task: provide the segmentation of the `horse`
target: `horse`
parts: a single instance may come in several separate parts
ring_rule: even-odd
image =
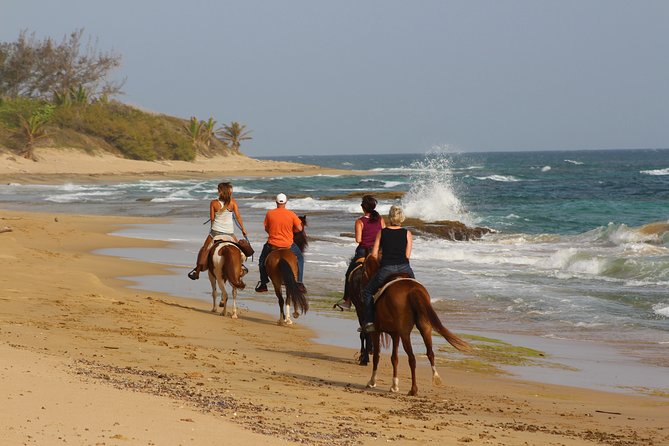
[[[399,391],[398,366],[398,343],[400,339],[407,355],[411,371],[412,385],[408,395],[415,396],[418,391],[415,374],[416,360],[412,348],[410,336],[414,326],[418,328],[427,350],[427,355],[431,365],[433,385],[441,385],[441,379],[436,369],[432,344],[432,328],[436,329],[452,346],[461,351],[471,351],[470,345],[444,327],[431,304],[429,293],[423,285],[414,279],[394,276],[390,278],[380,296],[375,303],[375,330],[372,334],[373,348],[373,368],[371,378],[367,384],[367,388],[375,388],[380,352],[380,339],[381,333],[388,333],[392,340],[392,351],[391,360],[393,367],[393,380],[390,391],[394,393]],[[367,274],[371,277],[378,267],[378,262],[368,260],[366,264]]]
[[[308,303],[304,291],[298,286],[297,279],[298,267],[297,258],[290,248],[280,248],[272,251],[268,254],[265,260],[265,267],[273,287],[278,300],[280,316],[277,322],[278,325],[290,325],[293,323],[290,317],[290,306],[293,305],[293,317],[298,318],[301,313],[306,313],[308,309]],[[308,244],[305,228],[307,224],[306,220],[306,216],[300,216],[303,228],[301,231],[294,234],[294,242],[303,253]],[[281,290],[282,284],[285,288],[286,292],[286,297],[285,302]]]
[[[242,279],[245,272],[241,266],[245,258],[240,249],[234,242],[226,241],[222,241],[213,245],[210,249],[208,263],[208,276],[211,284],[213,304],[212,312],[217,313],[216,301],[217,299],[217,284],[221,292],[221,300],[219,306],[223,307],[222,316],[227,315],[227,307],[228,295],[225,289],[225,283],[229,282],[232,288],[233,305],[232,318],[237,320],[237,290],[245,289],[245,284]]]
[[[369,280],[369,276],[367,276],[365,266],[365,259],[360,258],[355,260],[357,264],[347,277],[347,286],[345,286],[344,298],[349,300],[355,308],[360,327],[364,326],[365,314],[362,294],[365,287]],[[366,366],[369,362],[369,355],[373,352],[372,347],[372,341],[371,334],[367,333],[363,330],[359,335],[360,339],[360,349],[357,360],[359,365]]]

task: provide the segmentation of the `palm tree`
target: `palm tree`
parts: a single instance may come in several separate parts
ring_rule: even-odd
[[[249,136],[252,130],[246,130],[246,125],[239,124],[238,122],[231,122],[229,125],[224,123],[223,127],[217,130],[218,136],[231,147],[234,151],[239,152],[241,141],[253,139]]]
[[[215,135],[215,129],[216,121],[210,117],[206,122],[202,121],[202,138],[205,145],[209,148],[213,139]]]
[[[193,150],[196,151],[198,146],[201,144],[203,135],[203,122],[198,120],[196,117],[191,117],[189,123],[184,125],[184,129],[190,138]]]
[[[34,111],[27,119],[24,115],[19,115],[20,125],[20,130],[26,141],[23,150],[21,154],[24,158],[36,161],[36,158],[34,154],[34,146],[36,141],[46,136],[45,126],[51,118],[55,109],[55,106],[51,104],[47,104]]]

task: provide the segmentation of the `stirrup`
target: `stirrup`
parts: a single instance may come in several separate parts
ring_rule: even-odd
[[[333,309],[337,307],[340,311],[349,310],[350,310],[352,305],[350,301],[347,302],[346,300],[342,298],[339,301],[334,304]]]

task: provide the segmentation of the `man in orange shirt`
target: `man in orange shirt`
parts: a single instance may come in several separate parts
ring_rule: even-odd
[[[276,196],[276,208],[267,212],[264,222],[265,231],[268,233],[268,240],[265,244],[259,258],[259,264],[260,280],[256,286],[255,291],[260,293],[268,291],[267,285],[269,281],[265,266],[265,259],[272,249],[285,248],[290,248],[292,252],[296,255],[298,263],[298,287],[304,292],[306,292],[303,283],[304,258],[302,253],[294,242],[293,233],[303,231],[302,224],[298,216],[292,211],[286,209],[287,198],[285,194],[281,193]]]

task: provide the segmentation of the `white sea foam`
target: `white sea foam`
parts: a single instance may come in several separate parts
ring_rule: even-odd
[[[564,161],[571,164],[577,165],[581,165],[585,164],[583,162],[567,159],[564,160]]]
[[[257,189],[247,188],[243,186],[234,186],[234,192],[236,193],[251,194],[260,194],[266,192],[266,190],[262,189]]]
[[[660,176],[669,175],[669,168],[664,168],[666,169],[643,170],[639,173],[657,176]]]
[[[511,175],[499,175],[493,174],[495,175],[491,175],[483,177],[475,177],[476,179],[483,180],[488,180],[502,182],[516,182],[523,181]]]
[[[669,318],[669,304],[667,303],[661,303],[659,304],[653,305],[652,309],[653,309],[654,313],[661,316]]]
[[[547,166],[549,165],[542,167],[541,171],[544,172],[550,171],[551,170],[551,166]]]

